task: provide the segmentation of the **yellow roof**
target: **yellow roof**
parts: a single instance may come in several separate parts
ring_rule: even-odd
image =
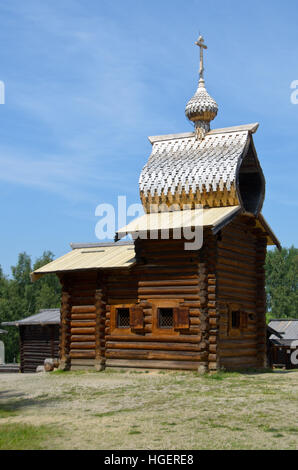
[[[113,243],[72,245],[73,250],[65,255],[38,269],[31,273],[31,280],[35,281],[45,274],[92,269],[124,268],[128,268],[136,263],[134,245],[132,242],[119,242]],[[136,234],[150,230],[164,230],[189,227],[194,227],[199,225],[203,227],[212,227],[213,233],[217,232],[233,219],[236,215],[242,211],[241,206],[233,206],[229,207],[223,207],[159,213],[157,214],[147,214],[135,220],[117,232],[118,238],[124,237],[128,234]],[[268,244],[276,244],[280,249],[280,243],[261,214],[257,218],[257,225],[266,233]]]
[[[240,206],[232,206],[228,207],[221,207],[202,209],[198,209],[179,211],[146,214],[133,221],[126,226],[117,231],[118,239],[122,238],[128,234],[152,231],[161,230],[166,230],[200,226],[205,227],[210,227],[214,228],[226,223],[242,210]]]
[[[95,246],[86,244],[76,247],[70,252],[63,256],[42,267],[31,273],[31,277],[32,281],[39,279],[42,275],[50,273],[56,273],[70,271],[91,269],[110,268],[124,268],[132,266],[135,262],[135,257],[134,245],[131,243],[119,243],[115,244],[104,244]]]

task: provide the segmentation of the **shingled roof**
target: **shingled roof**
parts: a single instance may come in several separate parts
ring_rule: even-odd
[[[139,181],[139,185],[142,202],[146,210],[150,212],[150,204],[190,204],[201,204],[205,207],[213,207],[242,205],[245,210],[245,196],[241,190],[240,174],[258,174],[258,183],[264,184],[264,177],[256,154],[251,135],[257,130],[259,124],[250,124],[245,126],[241,126],[224,129],[213,130],[207,133],[204,139],[197,139],[195,133],[179,134],[167,136],[160,136],[148,138],[153,146],[151,155],[141,173]],[[259,212],[263,202],[265,188],[261,188],[259,200],[251,212]]]

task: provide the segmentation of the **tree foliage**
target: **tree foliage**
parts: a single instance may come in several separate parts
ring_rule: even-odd
[[[25,253],[20,253],[17,264],[11,268],[11,277],[9,278],[3,274],[0,266],[0,323],[14,321],[27,317],[36,313],[43,308],[56,308],[60,306],[61,287],[58,279],[56,275],[46,275],[34,283],[31,282],[30,273],[34,270],[52,261],[55,256],[49,251],[45,251],[41,257],[37,259],[33,266],[30,256]],[[19,359],[19,333],[18,328],[10,326],[6,328],[9,334],[1,335],[1,339],[5,344],[5,348],[6,362],[11,362],[15,359]]]
[[[267,253],[266,263],[265,267],[266,273],[266,283],[267,307],[271,318],[298,318],[298,299],[297,284],[298,262],[298,249],[292,246],[291,248],[284,248],[280,251],[276,249]]]

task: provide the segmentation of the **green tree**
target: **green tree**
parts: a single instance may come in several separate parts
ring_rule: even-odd
[[[35,301],[35,311],[39,311],[40,309],[51,308],[56,308],[60,307],[61,293],[61,286],[58,277],[54,274],[49,274],[42,277],[34,283],[35,291],[34,299]],[[37,259],[32,269],[35,270],[53,261],[54,257],[53,253],[49,251],[45,251],[41,257]]]
[[[269,312],[269,316],[272,318],[298,318],[298,298],[297,283],[298,279],[297,275],[298,271],[298,249],[293,246],[290,248],[284,248],[280,251],[276,249],[267,253],[266,263],[265,267],[266,273],[266,283],[267,305]]]

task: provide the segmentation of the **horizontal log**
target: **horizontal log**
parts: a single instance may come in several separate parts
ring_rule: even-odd
[[[127,297],[127,298],[115,296],[113,297],[109,296],[108,299],[108,303],[111,305],[130,304],[134,304],[136,302],[137,296],[137,295],[133,297]]]
[[[178,293],[182,295],[183,294],[198,294],[198,287],[179,286],[167,287],[159,287],[155,286],[157,287],[140,287],[138,290],[139,297],[141,295],[145,295],[146,293],[147,297],[151,294],[174,294]]]
[[[161,350],[151,351],[153,350],[128,350],[130,349],[122,350],[118,350],[106,349],[106,359],[137,359],[160,360],[166,360],[185,361],[187,356],[188,360],[199,361],[203,359],[204,355],[196,352],[183,351],[183,353],[175,351],[170,352],[166,352]]]
[[[123,368],[121,367],[130,368],[155,369],[183,370],[196,370],[200,364],[200,362],[182,361],[171,361],[149,360],[132,360],[110,359],[106,359],[106,367],[110,367]]]
[[[73,335],[82,334],[95,334],[95,328],[71,328],[71,334]]]
[[[83,327],[81,328],[95,327],[97,322],[91,321],[85,320],[87,321],[72,321],[70,322],[71,328],[76,328]]]
[[[250,338],[235,339],[231,338],[228,340],[221,339],[220,344],[220,346],[222,350],[227,349],[233,349],[244,348],[251,349],[256,348],[257,344],[257,336],[255,340],[253,340]]]
[[[171,279],[167,280],[161,280],[139,281],[138,283],[139,287],[146,287],[171,286],[197,286],[198,284],[198,279]]]
[[[72,341],[77,342],[81,342],[87,341],[85,342],[92,341],[90,342],[95,341],[95,334],[93,335],[88,335],[84,334],[82,335],[72,335],[71,337]]]
[[[235,269],[240,269],[247,273],[254,274],[255,272],[255,265],[254,263],[250,264],[246,263],[234,258],[231,258],[220,255],[218,255],[218,265],[219,265],[224,268],[227,266],[237,268]]]
[[[71,316],[71,320],[95,320],[97,316],[96,313],[92,314],[83,314],[85,313],[76,314],[72,313]]]
[[[177,335],[169,336],[167,335],[159,336],[152,334],[145,335],[147,336],[133,335],[129,336],[111,335],[106,336],[106,341],[137,342],[154,342],[181,343],[189,343],[198,344],[201,339],[200,335],[191,336],[183,335],[175,336]]]
[[[70,345],[71,350],[82,349],[95,349],[95,342],[72,342]]]
[[[248,349],[236,348],[238,349],[221,349],[220,353],[220,357],[225,358],[234,358],[250,357],[254,356],[253,357],[257,355],[257,351],[256,348]]]
[[[144,295],[139,295],[139,298],[140,300],[145,299],[149,299],[147,298],[154,299],[163,298],[166,296],[167,299],[174,299],[193,300],[200,300],[200,299],[199,295],[191,294],[179,294],[181,293],[171,294],[160,293],[158,294],[153,294],[155,295],[150,294]]]
[[[81,351],[74,351],[76,352],[71,351],[70,353],[70,357],[73,358],[95,358],[95,351],[83,350]]]
[[[94,304],[94,297],[85,297],[73,296],[72,301],[74,305],[74,306],[78,307],[83,306],[81,307],[85,306],[84,307],[88,304],[88,305],[92,305],[93,302]]]
[[[151,342],[142,343],[134,342],[116,342],[106,341],[106,349],[127,349],[136,350],[134,349],[141,350],[151,350],[174,351],[193,351],[198,352],[201,350],[200,343],[194,344],[181,343]]]
[[[94,305],[85,305],[83,306],[72,306],[71,310],[72,314],[79,314],[84,313],[82,314],[95,313],[96,311],[96,309]]]
[[[238,296],[238,298],[235,294],[233,295],[222,290],[221,293],[218,293],[218,299],[220,302],[233,303],[239,303],[245,311],[249,311],[249,309],[252,313],[255,312],[255,302],[251,300],[246,299],[244,296]]]
[[[220,359],[220,365],[228,370],[234,370],[245,369],[253,367],[256,368],[258,367],[258,362],[257,358],[249,357],[251,358],[240,358],[236,357],[238,358],[224,358]]]
[[[198,299],[198,301],[193,301],[185,300],[179,305],[191,308],[196,308],[200,309],[201,307],[201,303]]]
[[[238,251],[227,246],[222,244],[218,249],[218,256],[221,257],[235,258],[240,261],[254,266],[256,255],[254,251],[250,252],[247,252],[247,251],[243,249],[241,251],[238,247]],[[236,244],[234,248],[237,246]]]
[[[219,284],[235,286],[248,288],[255,292],[257,285],[257,281],[251,278],[243,278],[241,274],[236,275],[236,273],[233,277],[233,275],[227,273],[223,274],[220,271],[218,274],[218,282]]]
[[[73,358],[71,362],[73,364],[71,365],[76,365],[93,366],[95,363],[94,359],[86,359],[82,358],[78,359]]]

